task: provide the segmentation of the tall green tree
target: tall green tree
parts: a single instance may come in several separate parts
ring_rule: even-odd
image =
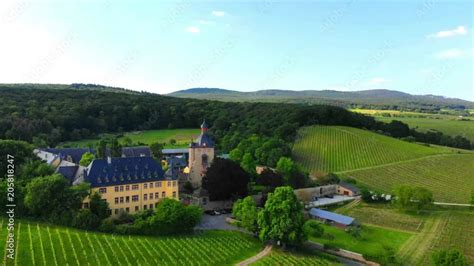
[[[258,210],[256,204],[252,196],[248,196],[243,199],[239,199],[234,203],[232,212],[234,217],[238,219],[241,226],[249,231],[253,233],[258,233],[258,222],[257,224]]]
[[[307,236],[318,237],[319,237],[323,236],[324,232],[324,229],[321,223],[313,219],[312,219],[305,221],[303,228],[304,231]]]
[[[102,199],[101,195],[98,193],[93,193],[90,197],[89,208],[92,213],[96,215],[101,220],[109,217],[110,216],[109,211],[109,206],[106,200]]]
[[[411,186],[407,185],[399,185],[394,187],[393,193],[396,197],[396,203],[402,208],[407,208],[411,205],[411,201],[413,197],[413,189]]]
[[[413,204],[418,211],[423,209],[428,208],[433,204],[434,200],[432,192],[425,188],[421,187],[415,187],[413,191],[413,195],[412,200]]]
[[[111,157],[121,157],[122,155],[122,147],[120,143],[118,141],[117,137],[113,137],[110,141],[110,149]]]
[[[149,233],[160,235],[166,235],[170,234],[192,232],[193,228],[198,224],[202,216],[202,211],[199,207],[192,205],[187,206],[176,200],[167,198],[160,201],[157,206],[153,215],[147,219],[147,225]]]
[[[293,173],[296,169],[296,167],[293,161],[289,158],[285,157],[282,157],[278,160],[276,168],[278,172],[282,174],[287,181],[288,181]]]
[[[0,177],[2,178],[6,175],[7,171],[7,164],[13,165],[7,160],[7,158],[11,160],[11,162],[17,166],[34,157],[33,151],[33,147],[28,143],[23,141],[5,140],[0,140]]]
[[[97,147],[97,158],[101,158],[102,159],[106,157],[107,147],[107,143],[105,139],[101,139],[98,144]]]
[[[234,199],[246,196],[248,193],[248,184],[250,180],[249,174],[241,168],[239,164],[231,160],[219,158],[215,158],[211,164],[202,180],[202,187],[208,191],[210,196],[210,200],[227,200]]]
[[[241,150],[237,148],[236,148],[232,150],[231,150],[229,154],[230,159],[238,163],[240,163],[242,159],[243,155]]]
[[[89,194],[89,188],[86,184],[75,186],[70,186],[68,180],[63,177],[59,174],[55,174],[50,176],[40,177],[33,179],[26,187],[26,193],[24,201],[25,205],[29,210],[32,215],[46,219],[65,223],[70,222],[75,212],[81,208],[83,199]]]
[[[151,144],[149,146],[152,153],[153,158],[156,160],[161,161],[163,157],[162,151],[163,147],[164,147],[162,143],[155,142]]]
[[[250,153],[246,153],[242,158],[242,162],[240,164],[243,169],[252,176],[255,177],[256,175],[256,165],[255,161],[253,157]]]
[[[393,192],[396,197],[396,202],[401,208],[405,209],[409,209],[413,208],[419,211],[426,208],[429,208],[432,204],[434,200],[433,197],[432,192],[425,188],[421,187],[414,187],[407,185],[399,185],[394,188]]]
[[[95,155],[89,152],[87,152],[83,154],[80,161],[79,162],[80,165],[86,167],[95,159]]]
[[[275,189],[274,193],[269,193],[268,198],[263,209],[258,213],[258,224],[260,229],[259,236],[262,241],[270,241],[282,244],[285,248],[286,244],[299,245],[306,239],[306,236],[303,229],[304,221],[303,212],[302,214],[303,206],[297,199],[291,187],[285,186],[287,187],[279,187]]]

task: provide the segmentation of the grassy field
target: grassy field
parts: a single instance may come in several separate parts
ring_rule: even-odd
[[[269,255],[250,265],[257,266],[261,266],[266,265],[270,266],[277,265],[291,265],[293,266],[306,265],[310,266],[315,265],[342,265],[336,261],[325,258],[318,255],[312,254],[311,253],[291,252],[290,251],[286,252],[279,250],[274,249]]]
[[[342,229],[327,225],[323,225],[325,232],[323,236],[318,238],[311,238],[309,239],[315,242],[325,244],[363,254],[365,258],[372,259],[379,259],[389,250],[395,252],[413,235],[412,233],[367,225],[362,225],[361,239],[356,239]]]
[[[201,235],[172,237],[121,236],[89,232],[22,221],[17,221],[16,228],[16,259],[13,261],[4,257],[2,265],[98,265],[232,265],[256,254],[262,249],[262,244],[252,237],[236,232],[214,231],[206,232]],[[4,240],[0,241],[0,249],[5,251],[5,241],[7,237],[6,220],[0,220],[0,238]]]
[[[298,138],[293,147],[293,158],[306,170],[315,175],[322,173],[344,171],[408,160],[434,154],[445,153],[451,152],[451,149],[424,146],[419,144],[406,142],[369,131],[355,128],[336,126],[313,126],[300,129]]]
[[[131,139],[135,143],[141,142],[139,143],[150,144],[155,142],[166,143],[165,148],[176,148],[187,147],[192,138],[194,140],[200,133],[200,129],[165,129],[161,130],[153,130],[130,132],[125,133],[122,137],[119,138],[119,141],[123,143],[124,138],[127,137]],[[99,138],[95,139],[87,139],[76,141],[67,142],[60,144],[60,146],[73,147],[85,147],[94,146],[99,140]],[[172,139],[176,139],[176,145],[172,145],[168,142]]]
[[[424,216],[406,213],[390,207],[391,206],[380,204],[372,204],[360,203],[350,208],[345,208],[343,207],[336,210],[336,212],[355,218],[358,221],[364,224],[369,224],[382,227],[412,232],[419,232],[423,228]]]
[[[401,265],[425,265],[429,264],[431,253],[435,250],[441,249],[456,248],[462,251],[470,262],[474,262],[474,244],[474,229],[471,224],[474,224],[474,212],[467,210],[463,211],[461,210],[437,209],[419,214],[413,213],[405,213],[389,205],[359,203],[346,205],[335,210],[336,212],[354,217],[363,224],[374,225],[379,227],[412,232],[412,236],[399,247],[397,253],[397,258]]]
[[[430,130],[436,130],[448,135],[453,136],[460,135],[474,142],[474,117],[464,117],[463,119],[468,121],[460,120],[459,116],[446,114],[435,114],[411,112],[404,112],[393,110],[383,110],[361,109],[352,109],[352,111],[369,115],[374,116],[377,120],[385,122],[390,122],[393,120],[398,120],[407,124],[411,127],[423,132]],[[387,117],[388,114],[392,117]]]
[[[459,115],[456,115],[456,113],[449,113],[449,111],[445,110],[446,113],[441,114],[433,113],[410,112],[410,111],[387,110],[367,109],[351,109],[351,111],[368,115],[376,117],[386,117],[390,116],[394,119],[403,118],[421,118],[440,119],[455,120],[459,119]],[[474,117],[466,117],[464,118],[474,120]]]
[[[408,184],[425,187],[433,192],[436,201],[444,202],[467,203],[469,202],[471,192],[474,188],[474,154],[451,154],[449,155],[431,156],[406,162],[396,163],[378,167],[341,173],[342,176],[355,178],[357,182],[385,192],[389,192],[393,189],[395,185]]]
[[[474,142],[474,120],[465,121],[457,120],[440,119],[420,118],[404,118],[378,117],[375,119],[386,122],[390,122],[393,120],[398,120],[403,122],[407,124],[412,128],[419,130],[417,131],[425,132],[432,129],[439,131],[447,135],[454,136],[459,135],[464,137],[468,139],[472,142]]]

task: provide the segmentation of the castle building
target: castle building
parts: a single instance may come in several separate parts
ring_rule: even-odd
[[[166,176],[160,165],[151,157],[130,157],[112,158],[108,157],[107,159],[95,159],[88,168],[84,176],[85,181],[90,183],[92,192],[98,192],[104,200],[108,202],[112,216],[117,216],[122,212],[135,213],[141,210],[154,209],[159,201],[164,198],[168,198],[179,199],[177,178],[170,176]],[[89,208],[89,201],[87,198],[83,204],[85,208]]]
[[[214,148],[214,142],[208,134],[208,125],[204,120],[201,126],[201,133],[195,141],[190,144],[189,149],[189,163],[188,161],[189,173],[188,179],[193,186],[197,188],[201,186],[202,177],[205,175],[207,169],[213,161],[215,153]]]

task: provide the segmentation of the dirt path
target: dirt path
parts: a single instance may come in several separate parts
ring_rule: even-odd
[[[420,265],[424,264],[430,250],[436,242],[437,237],[440,235],[448,220],[447,214],[433,214],[424,221],[423,229],[419,233],[411,237],[400,249],[397,255],[401,258],[403,263],[406,265]]]
[[[247,259],[235,265],[238,266],[246,266],[251,264],[257,261],[266,256],[270,253],[272,249],[272,245],[267,245],[262,251],[254,256]]]

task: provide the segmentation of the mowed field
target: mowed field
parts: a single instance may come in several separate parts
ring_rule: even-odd
[[[123,136],[119,138],[119,142],[123,143],[124,138],[127,137],[131,139],[135,143],[139,143],[150,144],[155,142],[164,143],[166,148],[174,148],[187,147],[191,140],[194,140],[200,133],[200,129],[164,129],[162,130],[150,130],[144,131],[126,132]],[[60,144],[60,146],[71,147],[87,147],[92,146],[93,148],[100,138],[95,139],[87,139],[67,142]],[[172,145],[168,142],[172,139],[176,140],[176,144]]]
[[[396,251],[414,234],[410,232],[390,229],[364,224],[361,225],[361,237],[357,239],[352,236],[342,229],[329,225],[323,225],[324,231],[324,235],[321,237],[310,237],[310,240],[319,243],[329,245],[362,254],[364,258],[379,261],[383,259],[383,255],[389,250]]]
[[[422,118],[417,118],[393,117],[376,117],[377,120],[385,122],[390,122],[393,120],[398,120],[408,124],[410,128],[414,128],[421,132],[425,132],[429,130],[436,130],[443,133],[447,135],[454,136],[459,135],[464,137],[468,139],[472,142],[474,142],[474,120],[465,121],[457,120]]]
[[[407,213],[399,210],[389,205],[373,204],[359,203],[344,206],[336,210],[336,212],[354,217],[363,224],[405,232],[412,232],[411,237],[396,249],[397,258],[401,265],[428,265],[433,251],[443,249],[455,248],[461,250],[470,262],[474,264],[474,229],[471,224],[474,224],[474,212],[467,210],[463,211],[459,210],[437,210],[418,214],[414,213]]]
[[[365,130],[355,128],[339,126],[312,126],[300,129],[298,136],[293,148],[293,158],[306,170],[315,175],[322,173],[346,171],[413,159],[436,154],[452,152],[448,149],[436,147],[430,147],[414,143],[410,143]]]
[[[399,211],[393,208],[389,205],[379,204],[368,204],[359,202],[355,205],[349,204],[336,210],[336,212],[355,218],[358,221],[364,224],[369,224],[377,226],[411,232],[420,232],[423,227],[424,221],[424,216]]]
[[[443,202],[468,203],[470,199],[470,194],[474,187],[474,154],[450,154],[433,156],[417,159],[411,161],[392,164],[360,170],[344,172],[341,173],[342,176],[355,178],[358,183],[364,184],[372,188],[380,190],[384,192],[389,192],[397,185],[407,184],[424,187],[432,191],[436,201]]]
[[[474,117],[463,117],[464,120],[460,120],[459,116],[450,114],[435,114],[411,112],[405,112],[393,110],[354,109],[353,109],[351,111],[373,116],[378,120],[389,123],[393,120],[401,121],[407,124],[412,128],[414,128],[421,132],[425,132],[429,130],[436,130],[450,136],[460,135],[474,142]],[[392,117],[387,117],[388,114]]]
[[[309,253],[293,252],[286,252],[279,250],[273,250],[270,254],[250,265],[255,266],[260,266],[289,265],[294,266],[305,265],[309,266],[318,265],[342,265],[337,261],[325,258],[319,255]]]
[[[68,265],[177,265],[232,265],[256,254],[262,249],[262,244],[253,238],[238,232],[212,231],[206,232],[201,235],[164,237],[126,236],[122,236],[90,232],[23,221],[16,221],[16,257],[14,261],[7,259],[4,254],[1,265],[53,265],[57,266]],[[0,220],[0,250],[5,251],[5,244],[7,237],[6,220]]]

